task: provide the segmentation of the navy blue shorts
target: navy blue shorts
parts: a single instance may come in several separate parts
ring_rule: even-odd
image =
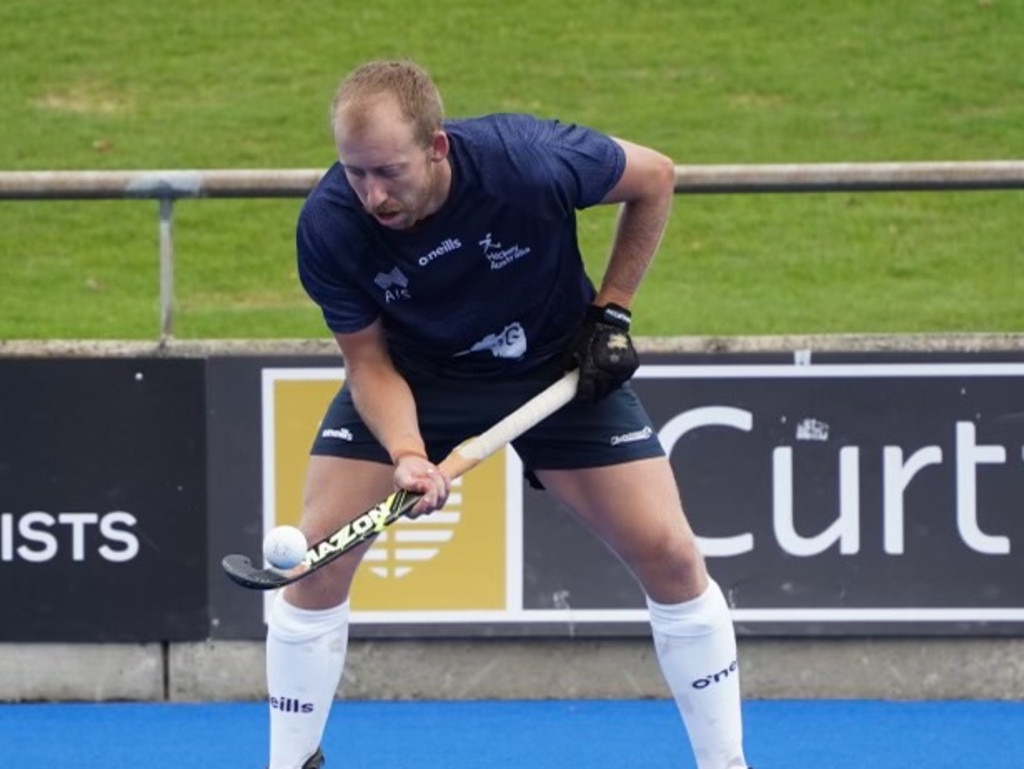
[[[512,443],[529,477],[535,470],[597,467],[665,455],[648,414],[628,383],[595,405],[570,402]],[[407,376],[416,400],[420,428],[430,459],[437,463],[463,441],[482,432],[550,385],[554,378],[534,378],[510,380],[465,380]],[[356,411],[348,388],[343,386],[328,408],[312,448],[311,454],[370,460],[390,464],[390,457],[366,427]]]

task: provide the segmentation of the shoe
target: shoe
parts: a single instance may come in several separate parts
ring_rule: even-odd
[[[326,761],[324,756],[322,750],[318,747],[314,754],[302,765],[302,769],[321,769]]]

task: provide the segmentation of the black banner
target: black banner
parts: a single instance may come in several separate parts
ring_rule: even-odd
[[[739,632],[746,635],[1019,635],[1024,629],[1024,360],[1019,356],[901,354],[750,355],[647,355],[635,381],[679,480],[685,507],[713,575],[726,591]],[[265,595],[235,587],[219,569],[222,555],[239,551],[258,559],[263,531],[298,515],[305,453],[326,401],[344,374],[335,356],[251,356],[181,359],[0,359],[0,572],[5,590],[0,641],[135,641],[262,638]],[[519,462],[510,451],[467,475],[445,514],[396,531],[363,568],[353,596],[353,633],[365,637],[577,635],[629,635],[649,632],[642,593],[617,559],[545,494],[523,484]]]
[[[139,641],[200,639],[207,637],[206,575],[204,363],[200,360],[85,360],[7,359],[0,362],[0,573],[4,585],[0,641]]]
[[[810,365],[655,365],[642,368],[636,380],[679,479],[686,509],[712,572],[727,594],[741,632],[751,634],[898,634],[1019,633],[1024,626],[1024,514],[1024,363],[889,363],[825,363]],[[538,608],[569,606],[602,622],[613,620],[617,609],[642,606],[642,598],[619,580],[619,569],[591,543],[575,544],[572,529],[545,514],[526,519],[527,601]]]
[[[726,591],[741,635],[825,635],[1016,634],[1024,630],[1024,568],[1016,554],[1024,545],[1024,517],[1016,514],[1024,495],[1024,363],[973,356],[883,355],[833,355],[810,360],[774,355],[647,356],[633,384],[647,405],[680,483],[686,509],[714,576]],[[521,484],[512,460],[501,483],[510,483],[504,502],[473,509],[477,490],[471,484],[459,493],[468,509],[455,530],[450,520],[443,535],[448,541],[388,589],[385,569],[357,586],[353,605],[357,636],[555,635],[618,635],[648,632],[642,593],[616,558],[545,495]],[[485,600],[428,609],[429,584],[447,569],[457,569],[457,543],[472,535],[463,523],[494,514],[504,517],[505,600],[497,610]],[[290,370],[275,359],[264,370],[262,416],[281,420],[286,386],[338,375],[321,368]],[[263,627],[243,619],[262,616],[262,604],[240,596],[235,603],[231,631],[259,636]],[[279,428],[273,441],[263,440],[264,475],[305,445],[283,445]],[[316,413],[303,389],[290,396],[294,401]],[[289,480],[277,473],[269,487],[279,489]],[[258,557],[257,535],[246,551]],[[294,511],[297,490],[283,503]],[[490,579],[477,570],[476,587]],[[277,376],[277,399],[268,383]]]

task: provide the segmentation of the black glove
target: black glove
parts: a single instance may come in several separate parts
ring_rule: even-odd
[[[574,336],[569,346],[565,363],[567,369],[579,368],[580,374],[576,400],[591,403],[601,400],[633,376],[639,365],[639,359],[628,332],[631,324],[631,313],[626,309],[614,303],[603,306],[589,305],[580,327]]]

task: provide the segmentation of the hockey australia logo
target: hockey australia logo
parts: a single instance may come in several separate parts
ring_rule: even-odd
[[[526,333],[520,322],[513,322],[497,333],[489,334],[466,350],[458,352],[456,356],[464,355],[477,352],[490,351],[495,358],[518,359],[526,353],[528,347]]]
[[[484,254],[488,261],[492,270],[502,269],[517,260],[531,253],[531,249],[527,247],[522,247],[517,244],[505,248],[502,243],[494,241],[491,233],[487,233],[485,237],[478,242],[482,249]]]
[[[376,275],[373,282],[384,292],[384,296],[386,303],[398,301],[407,300],[411,298],[411,294],[408,289],[409,281],[407,277],[401,271],[398,267],[394,267],[391,271],[387,273],[381,272]]]

